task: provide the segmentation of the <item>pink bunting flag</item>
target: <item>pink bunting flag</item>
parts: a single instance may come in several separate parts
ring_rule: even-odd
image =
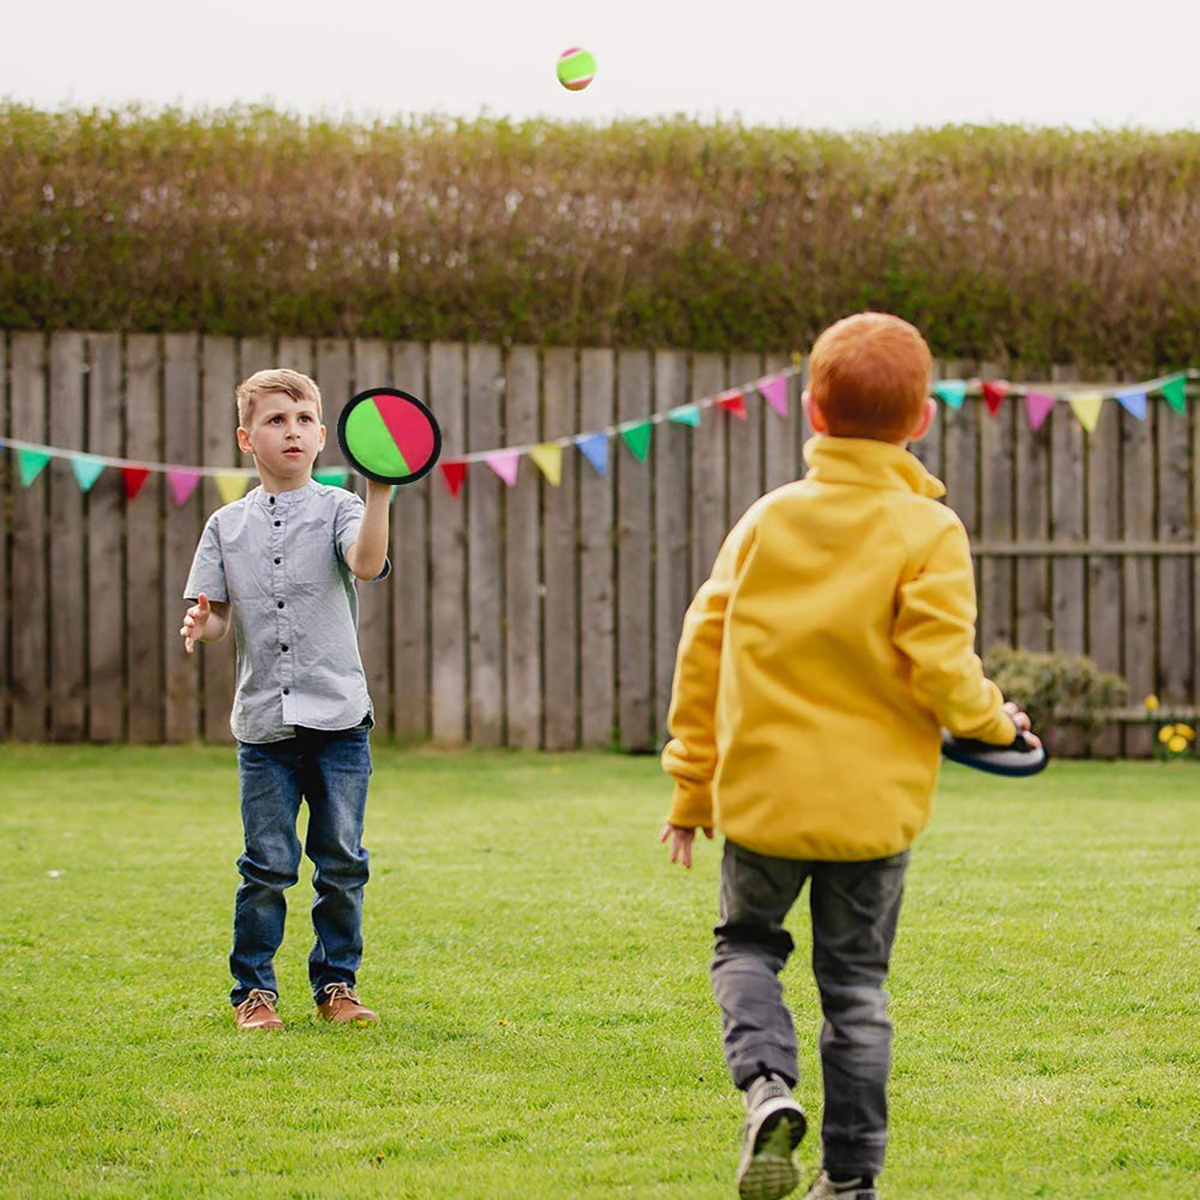
[[[174,502],[177,507],[182,506],[189,499],[202,477],[200,473],[191,471],[171,470],[168,475]]]
[[[514,451],[501,451],[485,455],[485,462],[505,483],[510,488],[515,485],[519,466],[520,454]]]
[[[1035,431],[1039,429],[1055,404],[1057,397],[1051,394],[1032,392],[1026,395],[1026,406],[1030,427]]]
[[[467,473],[467,463],[459,461],[449,461],[440,464],[445,481],[451,496],[457,497]]]
[[[982,394],[989,412],[993,417],[997,414],[1002,403],[1009,390],[1009,384],[1005,381],[983,381],[982,386]]]
[[[780,375],[765,377],[757,381],[756,385],[757,389],[770,406],[782,417],[788,416],[787,375]]]
[[[717,397],[716,404],[741,420],[748,420],[748,415],[743,394],[736,391]]]

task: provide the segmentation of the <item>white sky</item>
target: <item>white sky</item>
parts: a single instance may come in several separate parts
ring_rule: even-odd
[[[1200,36],[1200,5],[1193,0],[830,0],[598,0],[588,5],[559,0],[345,0],[45,0],[5,0],[0,7],[0,96],[44,107],[110,105],[133,101],[199,107],[266,101],[303,114],[379,116],[432,112],[594,120],[676,113],[788,126],[890,129],[958,121],[1196,129],[1200,115],[1200,70],[1193,59]],[[558,53],[574,44],[592,50],[598,65],[594,84],[581,94],[562,89],[553,74]]]

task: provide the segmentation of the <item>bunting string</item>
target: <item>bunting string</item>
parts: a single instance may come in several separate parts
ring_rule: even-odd
[[[787,417],[787,381],[803,369],[798,364],[690,402],[594,430],[542,441],[475,451],[444,458],[439,466],[451,494],[458,495],[469,464],[484,463],[510,487],[515,486],[521,457],[529,457],[553,487],[561,484],[562,450],[576,446],[599,475],[605,475],[609,459],[608,443],[617,436],[640,463],[648,458],[652,427],[667,422],[695,427],[701,424],[704,409],[720,408],[737,420],[747,421],[746,396],[755,390],[778,416]],[[1031,382],[1017,385],[1004,380],[976,378],[937,380],[931,390],[949,409],[960,410],[967,396],[981,396],[994,418],[1005,401],[1023,400],[1030,427],[1039,429],[1059,399],[1067,402],[1088,434],[1096,429],[1104,401],[1115,400],[1136,419],[1146,419],[1148,398],[1156,392],[1176,412],[1185,414],[1187,381],[1200,378],[1200,368],[1188,368],[1138,383]],[[31,486],[51,458],[69,459],[80,489],[87,493],[107,467],[122,470],[128,498],[134,499],[150,473],[167,473],[176,505],[185,503],[203,477],[214,478],[226,501],[241,496],[258,473],[253,467],[219,467],[155,462],[114,457],[0,436],[0,445],[18,452],[18,476],[23,486]],[[349,475],[345,468],[333,467],[315,470],[313,477],[319,481],[345,485]]]

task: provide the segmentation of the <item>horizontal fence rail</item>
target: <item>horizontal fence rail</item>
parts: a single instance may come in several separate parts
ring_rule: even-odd
[[[801,475],[805,430],[798,372],[789,375],[785,416],[747,389],[744,417],[709,406],[699,424],[655,423],[644,463],[614,437],[603,476],[569,447],[555,487],[524,457],[514,487],[474,460],[456,496],[439,473],[399,491],[391,510],[391,578],[360,588],[360,641],[381,733],[442,745],[655,748],[663,739],[680,619],[728,530],[754,498]],[[959,409],[942,406],[932,435],[913,450],[948,485],[949,499],[972,535],[976,557],[980,644],[1087,653],[1130,683],[1129,702],[1084,749],[1100,755],[1149,755],[1155,732],[1137,706],[1151,692],[1179,719],[1197,713],[1200,670],[1200,501],[1195,484],[1200,422],[1152,401],[1145,421],[1108,402],[1092,435],[1061,402],[1035,431],[1013,400],[993,415],[970,395]],[[786,357],[656,350],[401,343],[324,339],[240,340],[209,336],[15,332],[1,335],[0,437],[117,458],[218,468],[247,466],[236,448],[233,387],[253,370],[284,364],[315,376],[322,389],[330,438],[320,466],[344,465],[332,433],[341,407],[355,391],[391,383],[427,399],[443,427],[443,459],[599,430],[719,394],[793,365]],[[228,742],[233,673],[232,639],[187,657],[178,636],[184,582],[204,519],[222,503],[215,477],[206,475],[179,505],[165,475],[152,472],[131,501],[118,470],[107,470],[85,491],[67,459],[53,458],[29,486],[22,485],[14,452],[0,449],[0,738],[34,741]],[[1023,377],[1013,365],[941,361],[939,378]],[[1062,382],[1113,375],[1060,366],[1052,376]]]

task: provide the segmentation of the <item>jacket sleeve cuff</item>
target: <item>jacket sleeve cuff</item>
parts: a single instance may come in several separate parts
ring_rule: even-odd
[[[670,824],[683,828],[711,827],[713,823],[711,788],[711,782],[676,779],[671,807],[667,819]]]

